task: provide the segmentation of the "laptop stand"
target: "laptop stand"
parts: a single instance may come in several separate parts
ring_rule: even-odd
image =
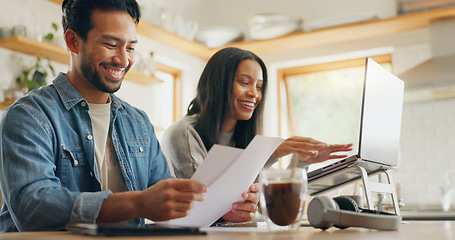
[[[356,166],[359,170],[361,175],[361,179],[364,186],[364,191],[368,209],[374,210],[374,205],[372,196],[373,192],[384,193],[390,193],[394,209],[396,215],[400,215],[400,211],[399,206],[398,199],[395,188],[393,182],[392,177],[387,170],[381,170],[373,174],[380,173],[384,173],[387,178],[387,183],[371,182],[369,180],[367,171],[361,166]]]
[[[388,170],[378,170],[368,173],[364,167],[358,164],[356,164],[339,171],[334,172],[322,177],[309,182],[309,195],[311,196],[323,193],[327,191],[352,184],[353,182],[361,180],[364,187],[364,195],[366,199],[366,205],[369,210],[374,210],[373,193],[387,193],[391,194],[392,205],[396,214],[400,216],[399,203],[392,177]],[[376,182],[370,182],[369,177],[378,174],[385,174],[386,178],[386,183]],[[335,179],[339,180],[344,178],[346,180],[335,185]]]

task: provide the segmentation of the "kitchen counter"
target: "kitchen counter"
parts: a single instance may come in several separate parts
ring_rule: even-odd
[[[454,239],[455,233],[455,221],[404,221],[399,231],[382,231],[359,228],[350,228],[342,230],[335,228],[331,228],[325,231],[308,227],[303,227],[299,230],[295,232],[275,233],[258,232],[251,228],[249,232],[248,229],[239,228],[238,232],[223,232],[211,231],[204,235],[182,236],[165,236],[167,237],[153,236],[125,237],[93,237],[74,234],[67,232],[36,232],[6,233],[0,234],[0,240],[11,240],[15,239],[28,240],[58,240],[63,239],[70,240],[93,239],[99,240],[106,239],[114,239],[118,240],[129,239],[155,239],[178,240],[182,239],[195,240],[230,240],[234,239],[245,240],[289,240],[287,239],[296,240],[316,240],[323,239],[350,240],[354,239],[359,240],[363,239],[372,240],[381,240],[385,239],[392,240],[401,240],[408,239],[419,240],[438,239],[436,240]]]
[[[401,211],[401,215],[404,221],[405,220],[455,220],[455,211],[451,211],[433,210],[411,210],[409,211]]]

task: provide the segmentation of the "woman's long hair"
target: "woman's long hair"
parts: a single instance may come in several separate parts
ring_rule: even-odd
[[[207,150],[208,150],[216,143],[225,119],[227,111],[233,112],[233,88],[235,75],[240,62],[247,59],[253,60],[259,63],[262,69],[263,78],[262,93],[262,99],[254,111],[252,117],[248,120],[239,120],[236,125],[233,136],[235,147],[241,148],[245,148],[253,138],[257,134],[262,132],[262,120],[267,82],[267,71],[264,62],[256,55],[252,52],[236,48],[231,47],[220,50],[211,57],[203,71],[198,84],[196,97],[191,102],[187,110],[187,115],[191,115],[198,114],[195,128],[201,137]]]

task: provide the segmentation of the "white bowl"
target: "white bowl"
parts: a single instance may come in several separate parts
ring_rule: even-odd
[[[283,36],[293,32],[301,30],[301,26],[302,22],[301,19],[297,19],[292,17],[281,14],[275,13],[263,13],[250,16],[247,21],[249,26],[249,34],[251,39],[258,40],[262,40],[275,38]]]
[[[195,40],[200,42],[204,44],[210,48],[216,48],[221,47],[231,42],[243,40],[244,36],[242,32],[236,28],[226,27],[204,27],[199,30],[195,36]]]
[[[289,16],[283,14],[277,13],[259,13],[250,16],[247,18],[247,22],[249,26],[253,26],[265,24],[271,24],[284,23],[293,22],[295,19]]]

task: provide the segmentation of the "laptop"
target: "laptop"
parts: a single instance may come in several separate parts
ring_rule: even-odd
[[[366,60],[360,126],[360,133],[358,147],[356,154],[314,170],[308,173],[308,187],[310,195],[315,195],[354,181],[361,177],[359,169],[353,166],[361,166],[366,170],[368,174],[380,171],[394,168],[398,162],[398,157],[404,89],[404,82],[377,63],[372,59],[367,57]]]

